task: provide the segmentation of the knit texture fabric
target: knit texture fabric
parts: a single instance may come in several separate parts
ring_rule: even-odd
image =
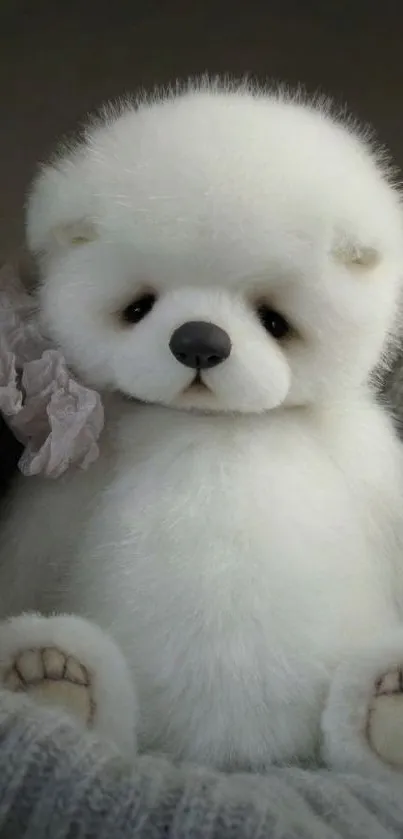
[[[390,783],[322,771],[314,772],[295,769],[272,769],[265,777],[224,775],[193,767],[177,767],[161,759],[140,757],[133,766],[128,766],[111,750],[77,727],[60,713],[36,708],[26,699],[2,693],[0,697],[0,839],[129,839],[254,839],[365,839],[390,839],[403,836],[403,780],[391,779]]]

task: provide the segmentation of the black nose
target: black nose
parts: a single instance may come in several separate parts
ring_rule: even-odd
[[[215,324],[206,322],[187,322],[177,329],[172,335],[169,346],[174,357],[182,364],[187,367],[200,370],[215,367],[229,357],[231,350],[231,342],[227,333]]]

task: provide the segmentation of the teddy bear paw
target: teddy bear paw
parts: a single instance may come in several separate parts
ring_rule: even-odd
[[[76,616],[61,615],[46,617],[36,614],[25,614],[0,623],[0,687],[16,694],[25,694],[38,703],[61,708],[82,725],[93,730],[115,744],[123,754],[132,755],[136,750],[136,735],[138,712],[135,688],[126,662],[119,649],[112,639],[96,625]]]
[[[367,739],[373,751],[386,763],[397,768],[403,768],[403,668],[397,668],[386,673],[376,681],[373,696],[368,708],[367,725]]]
[[[16,655],[9,668],[3,675],[3,684],[6,689],[15,692],[23,692],[39,702],[53,706],[61,706],[87,725],[91,725],[96,708],[91,679],[88,669],[75,657],[65,653],[60,649],[54,646],[38,648],[28,648]]]

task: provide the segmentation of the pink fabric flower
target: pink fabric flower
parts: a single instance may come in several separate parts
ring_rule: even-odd
[[[40,332],[33,298],[26,293],[19,279],[18,272],[11,263],[0,268],[0,410],[15,435],[25,447],[20,463],[20,468],[24,475],[40,475],[57,478],[72,466],[86,469],[99,455],[98,441],[104,424],[104,411],[99,394],[77,382],[71,375],[61,352],[44,339]]]

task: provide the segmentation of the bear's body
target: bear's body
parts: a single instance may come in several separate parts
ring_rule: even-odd
[[[18,552],[4,545],[14,560],[3,573],[1,589],[10,593],[13,577],[23,581],[14,604],[14,613],[31,608],[74,612],[92,619],[116,639],[130,666],[140,705],[139,737],[142,747],[216,765],[262,768],[269,763],[313,759],[320,744],[320,722],[335,667],[350,653],[397,625],[395,548],[392,505],[400,503],[397,462],[401,453],[379,408],[364,399],[337,420],[336,413],[320,418],[303,410],[267,417],[214,418],[150,407],[120,405],[119,420],[110,419],[101,458],[88,473],[52,481],[23,479],[11,531],[20,533]]]
[[[274,761],[311,760],[320,748],[322,726],[331,762],[342,762],[359,729],[358,761],[375,762],[369,743],[379,752],[379,708],[390,723],[390,698],[402,717],[401,641],[403,497],[401,451],[390,422],[371,394],[369,377],[387,354],[398,330],[403,257],[401,201],[380,158],[350,129],[319,109],[290,98],[239,89],[202,88],[110,114],[87,130],[83,142],[44,169],[34,186],[28,209],[28,243],[40,262],[39,306],[43,328],[84,383],[100,391],[106,404],[106,425],[99,459],[86,474],[67,475],[55,483],[21,481],[6,527],[1,560],[4,615],[30,608],[70,612],[92,620],[112,636],[127,660],[140,707],[131,714],[142,747],[222,767],[264,767]],[[355,655],[354,675],[359,672],[370,647],[366,677],[347,698],[340,686],[350,656]],[[403,747],[384,726],[382,756],[400,763]],[[120,700],[103,715],[118,722],[124,689],[117,678],[113,686]],[[102,666],[107,686],[108,654],[91,659],[89,673]],[[129,716],[126,702],[120,736]],[[9,638],[7,660],[16,648]]]

